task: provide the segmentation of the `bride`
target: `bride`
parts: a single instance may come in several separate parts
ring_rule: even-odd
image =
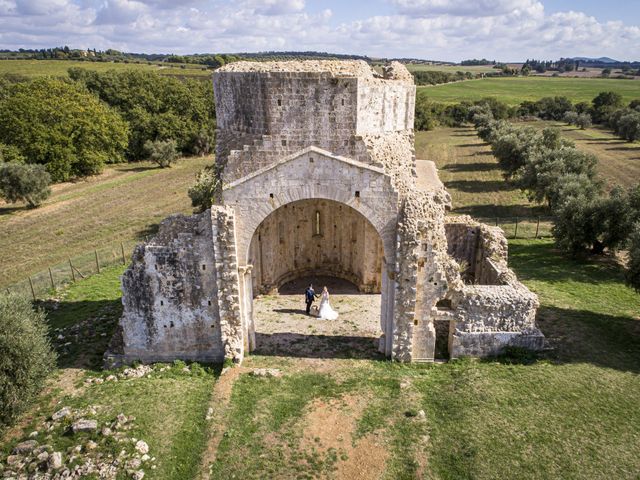
[[[338,318],[338,314],[331,306],[329,302],[329,293],[326,285],[323,290],[320,304],[319,309],[319,318],[324,319],[330,320],[334,320]]]

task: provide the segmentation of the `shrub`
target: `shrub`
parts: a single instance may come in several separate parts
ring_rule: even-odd
[[[566,111],[563,117],[563,121],[568,124],[571,125],[575,125],[577,121],[578,115],[579,114],[573,111]]]
[[[592,121],[591,116],[587,113],[580,113],[582,114],[578,114],[575,123],[576,126],[583,130],[592,126]]]
[[[17,146],[13,145],[6,145],[0,143],[0,162],[6,162],[25,163],[25,157],[21,154],[20,150]]]
[[[600,92],[592,101],[593,109],[592,113],[593,119],[597,124],[605,121],[609,113],[623,106],[622,96],[616,92]]]
[[[570,100],[566,97],[560,96],[555,97],[544,97],[536,102],[537,108],[539,112],[538,116],[543,119],[552,120],[562,120],[566,112],[575,110]]]
[[[26,201],[31,208],[39,206],[51,193],[49,186],[51,178],[43,165],[33,164],[24,164],[12,162],[0,164],[0,196],[10,203],[14,203],[18,201]]]
[[[617,122],[617,133],[624,139],[630,142],[640,140],[640,112],[629,110],[621,116]]]
[[[203,211],[211,207],[219,190],[220,183],[216,174],[214,168],[208,167],[199,172],[196,177],[196,183],[188,189],[188,194],[192,202],[192,206],[197,208],[199,211]]]
[[[0,299],[0,424],[7,425],[30,403],[42,388],[47,376],[55,366],[56,357],[50,346],[47,334],[47,328],[43,311],[34,309],[29,299],[13,294],[1,294]]]
[[[172,163],[174,163],[178,156],[176,140],[157,140],[155,141],[147,141],[145,144],[145,150],[148,152],[148,156],[150,160],[156,163],[162,168],[170,167]]]
[[[640,224],[636,224],[632,233],[630,236],[629,247],[629,256],[625,278],[627,284],[636,290],[636,292],[640,293]]]

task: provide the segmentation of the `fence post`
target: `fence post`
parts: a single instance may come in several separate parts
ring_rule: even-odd
[[[517,239],[518,225],[518,217],[515,217],[515,226],[514,239]]]
[[[538,216],[537,219],[537,224],[536,228],[535,239],[539,238],[538,237],[540,222],[540,216]]]
[[[95,255],[95,259],[97,268],[97,272],[98,274],[102,272],[100,272],[100,267],[98,254],[97,250],[94,250]]]
[[[50,266],[48,269],[51,283],[51,288],[55,290],[55,285],[52,273]]]
[[[499,226],[499,220],[497,216],[496,218],[495,225],[496,227]]]
[[[121,247],[122,259],[123,265],[126,265],[125,255],[123,242],[121,242]]]
[[[74,282],[76,281],[74,269],[71,259],[70,257],[69,259],[69,263],[71,271],[72,279],[73,283]]]
[[[32,294],[34,301],[38,300],[36,298],[36,297],[34,288],[31,277],[29,276],[28,278]]]

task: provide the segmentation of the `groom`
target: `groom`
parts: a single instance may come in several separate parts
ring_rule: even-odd
[[[316,295],[312,285],[311,283],[306,290],[305,292],[306,308],[306,314],[310,316],[310,310],[315,298],[319,297],[321,295]]]

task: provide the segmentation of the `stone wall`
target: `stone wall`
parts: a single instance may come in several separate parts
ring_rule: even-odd
[[[257,67],[251,62],[238,62],[219,69],[214,73],[214,88],[217,110],[217,136],[216,157],[226,184],[312,145],[361,162],[382,165],[379,158],[372,157],[362,136],[371,135],[385,135],[395,132],[412,132],[415,96],[415,85],[400,73],[406,67],[398,66],[385,78],[376,74],[365,62],[269,62]]]
[[[253,292],[270,293],[288,281],[307,275],[318,276],[331,276],[345,279],[355,284],[362,292],[379,293],[381,289],[381,268],[383,253],[382,241],[375,229],[366,218],[349,206],[330,200],[311,199],[298,201],[284,205],[273,212],[260,225],[252,238],[249,262],[253,267]]]
[[[467,284],[462,288],[451,291],[448,295],[451,305],[451,318],[455,326],[451,340],[450,353],[453,358],[463,356],[484,356],[501,354],[507,346],[516,346],[536,350],[544,347],[544,337],[535,324],[535,316],[539,303],[536,295],[519,282],[507,263],[508,243],[501,229],[476,222],[468,216],[447,218],[446,231],[449,254],[460,263],[468,266],[463,275]]]
[[[238,351],[236,327],[240,324],[237,285],[237,269],[234,256],[235,247],[232,212],[227,208],[214,208],[213,221],[211,211],[189,217],[178,215],[170,217],[162,222],[158,234],[146,244],[139,245],[135,248],[131,264],[122,277],[123,312],[117,331],[105,356],[105,363],[110,366],[136,361],[151,362],[179,359],[207,362],[221,362],[224,358],[241,359],[242,350]]]

